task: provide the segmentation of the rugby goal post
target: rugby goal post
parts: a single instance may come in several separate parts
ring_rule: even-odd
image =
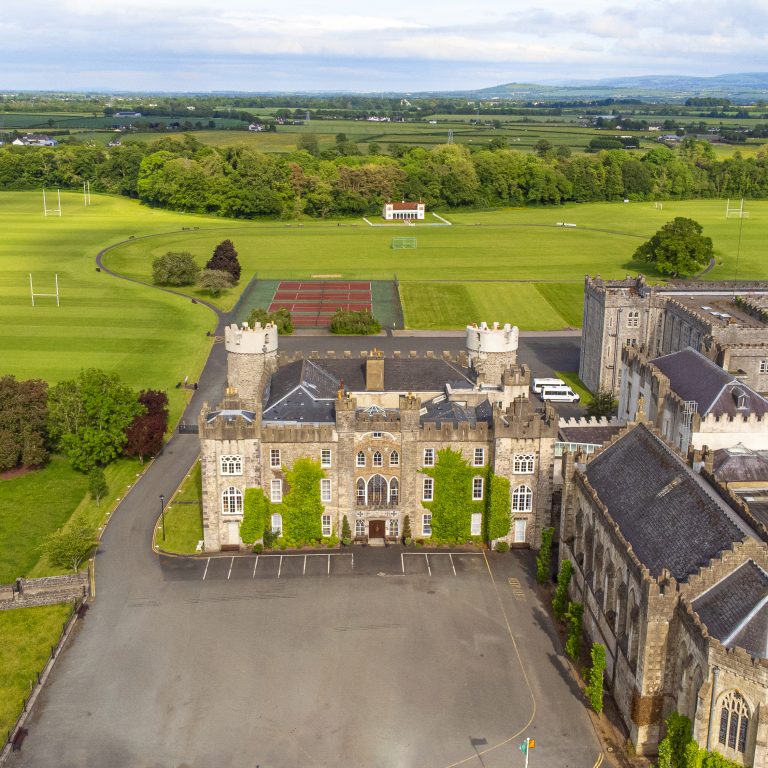
[[[726,219],[731,218],[737,218],[741,219],[749,217],[749,212],[744,210],[744,199],[742,198],[738,206],[732,206],[729,199],[727,200],[726,209]]]
[[[55,289],[55,293],[35,293],[33,286],[33,278],[32,273],[29,273],[29,279],[32,307],[36,307],[35,300],[36,297],[55,297],[56,301],[56,306],[59,307],[60,303],[59,288],[58,275],[56,272],[54,281]]]
[[[417,249],[417,237],[395,237],[392,239],[391,248],[394,249]]]
[[[42,192],[43,198],[43,208],[45,217],[50,216],[58,215],[60,218],[62,215],[61,202],[60,189],[57,189],[57,208],[48,208],[46,194],[46,190],[43,186]]]

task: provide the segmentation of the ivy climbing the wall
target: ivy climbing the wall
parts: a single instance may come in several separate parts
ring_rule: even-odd
[[[510,483],[509,479],[494,474],[489,471],[488,489],[485,520],[485,538],[490,541],[505,537],[509,532],[511,526]]]
[[[271,503],[261,488],[247,488],[244,493],[243,512],[243,518],[240,528],[240,537],[244,543],[253,543],[262,538],[266,529],[270,522],[271,511]]]
[[[485,467],[472,467],[460,452],[447,448],[437,451],[437,461],[433,467],[425,467],[420,471],[434,479],[434,493],[432,502],[423,501],[422,505],[432,512],[432,541],[441,544],[459,544],[471,540],[471,514],[476,513],[484,513],[486,504],[488,472]],[[472,500],[473,479],[479,476],[483,478],[484,496],[483,500]]]
[[[313,542],[321,540],[321,519],[324,509],[320,493],[320,480],[326,476],[318,461],[307,458],[299,458],[294,463],[291,469],[286,472],[285,479],[289,489],[284,495],[282,504],[276,505],[281,513],[283,521],[283,534],[286,539],[299,543]]]

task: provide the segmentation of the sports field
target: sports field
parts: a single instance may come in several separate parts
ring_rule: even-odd
[[[458,328],[477,319],[509,319],[524,330],[553,329],[580,325],[583,279],[586,272],[613,279],[639,271],[657,278],[647,264],[632,261],[635,248],[674,216],[687,216],[698,220],[715,243],[717,263],[707,279],[735,278],[740,224],[739,219],[725,219],[725,201],[665,202],[661,210],[652,203],[623,203],[572,205],[555,208],[498,210],[482,212],[444,213],[454,226],[418,228],[416,250],[392,250],[392,238],[402,233],[414,234],[413,228],[374,228],[360,221],[284,223],[221,222],[219,228],[170,234],[120,246],[108,254],[107,263],[118,271],[148,281],[153,258],[170,250],[189,250],[202,265],[221,238],[230,236],[238,251],[245,278],[257,273],[259,280],[313,280],[332,273],[339,280],[399,280],[407,328]],[[742,222],[738,277],[768,278],[768,269],[761,254],[761,245],[768,232],[768,202],[747,202],[750,217]],[[232,307],[239,291],[235,288],[215,300],[224,308]],[[567,229],[557,223],[576,224]]]

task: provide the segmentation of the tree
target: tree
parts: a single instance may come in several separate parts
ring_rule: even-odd
[[[257,322],[263,326],[272,321],[276,325],[279,335],[290,335],[294,330],[291,313],[286,308],[282,308],[272,313],[267,312],[264,308],[258,307],[251,312],[247,323],[254,328]]]
[[[617,402],[610,391],[606,390],[598,390],[592,397],[587,406],[586,412],[589,417],[599,418],[611,416],[617,406]]]
[[[303,150],[314,156],[319,155],[319,144],[317,136],[312,133],[302,133],[298,136],[297,147],[299,150]]]
[[[234,282],[230,273],[224,270],[210,269],[207,268],[201,271],[197,284],[201,289],[206,290],[214,297],[219,296],[222,291],[233,287]]]
[[[67,455],[74,469],[85,472],[94,467],[107,465],[121,454],[127,440],[126,430],[136,416],[144,412],[144,406],[139,403],[135,392],[121,382],[118,375],[97,369],[82,370],[77,379],[62,382],[51,389],[48,400],[49,408],[49,433]]]
[[[78,571],[81,565],[88,557],[92,549],[98,543],[95,530],[81,514],[66,528],[52,535],[44,542],[42,549],[51,564],[57,567],[70,569],[74,572]]]
[[[94,467],[89,473],[89,492],[92,499],[99,505],[101,498],[107,494],[109,489],[102,467]]]
[[[407,546],[411,544],[412,538],[412,534],[410,522],[410,516],[406,514],[403,521],[403,529],[402,538],[403,544]]]
[[[343,515],[342,523],[341,540],[343,545],[347,546],[351,545],[352,541],[351,536],[351,530],[347,515]]]
[[[541,138],[534,144],[533,149],[536,154],[540,157],[545,157],[553,150],[553,146],[551,142],[545,138]]]
[[[48,457],[46,446],[48,409],[47,404],[48,386],[43,380],[17,380],[12,375],[0,376],[0,471],[8,470],[20,464],[27,466],[37,466],[45,463]]]
[[[205,266],[205,270],[219,270],[228,272],[231,276],[234,283],[240,280],[241,268],[238,258],[238,255],[231,240],[227,239],[217,245],[211,258]]]
[[[199,275],[200,269],[191,253],[187,252],[173,252],[169,251],[165,255],[157,257],[153,262],[153,283],[160,285],[170,285],[177,286],[194,285]]]
[[[567,656],[574,662],[578,659],[581,648],[583,609],[583,604],[570,601],[566,615],[566,619],[568,623],[568,629],[565,648]]]
[[[138,395],[138,402],[146,408],[145,413],[137,415],[126,430],[127,439],[124,451],[125,455],[132,456],[137,456],[142,464],[145,456],[156,454],[161,450],[164,436],[168,426],[168,398],[166,393],[158,390],[145,390]]]
[[[713,246],[711,238],[702,235],[703,228],[697,221],[683,217],[677,217],[660,228],[654,236],[635,251],[634,258],[653,263],[660,273],[675,276],[692,275],[704,268],[713,256]]]

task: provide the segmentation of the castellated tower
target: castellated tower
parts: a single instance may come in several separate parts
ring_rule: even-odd
[[[264,327],[259,322],[251,329],[246,322],[239,326],[233,323],[225,328],[225,346],[227,353],[228,385],[236,390],[241,399],[248,405],[258,405],[266,378],[277,370],[278,333],[276,325],[268,322]]]
[[[515,365],[518,345],[519,330],[517,326],[512,326],[508,323],[501,327],[496,321],[491,328],[483,321],[479,326],[475,325],[467,325],[466,346],[471,365],[477,372],[483,383],[495,385],[501,385],[504,371]]]

